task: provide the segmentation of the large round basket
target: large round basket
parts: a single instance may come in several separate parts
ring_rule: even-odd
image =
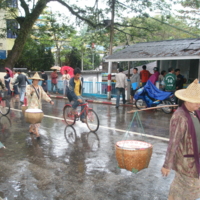
[[[21,107],[23,115],[25,115],[25,112],[28,107],[29,106],[22,105]]]
[[[121,141],[117,142],[115,146],[116,154],[116,158],[118,162],[118,166],[121,168],[126,169],[135,173],[143,169],[148,167],[152,154],[153,146],[149,143],[144,142],[140,141],[132,140],[128,140],[126,141]]]
[[[43,115],[44,115],[42,110],[38,109],[27,109],[25,112],[25,118],[26,122],[32,124],[41,123],[42,119],[43,119]]]

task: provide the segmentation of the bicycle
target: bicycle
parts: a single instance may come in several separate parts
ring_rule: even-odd
[[[99,126],[99,120],[98,116],[95,111],[91,108],[89,108],[88,103],[83,103],[85,104],[81,104],[78,106],[84,106],[84,109],[79,113],[73,114],[72,109],[72,105],[70,104],[66,104],[63,109],[63,116],[66,123],[71,126],[75,124],[75,121],[78,121],[81,115],[85,112],[86,119],[86,123],[89,129],[94,132],[98,130]]]
[[[100,140],[98,136],[95,132],[85,132],[79,133],[79,137],[77,133],[77,132],[73,126],[68,126],[68,124],[65,128],[64,133],[65,138],[68,143],[72,145],[74,145],[78,144],[78,147],[84,146],[86,148],[84,149],[91,152],[97,151],[100,147]],[[81,141],[82,145],[80,143]]]
[[[9,101],[5,98],[6,96],[6,92],[8,91],[2,91],[1,89],[0,94],[0,113],[4,116],[6,116],[10,111],[10,105]]]

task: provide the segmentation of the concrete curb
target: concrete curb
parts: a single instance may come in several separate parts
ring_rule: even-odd
[[[115,107],[116,103],[103,101],[93,100],[88,100],[87,98],[86,102],[91,103],[95,103],[109,105],[114,105]],[[52,98],[63,99],[69,99],[67,97],[52,95],[48,95]],[[135,107],[135,105],[131,104],[120,104],[120,106],[131,107]]]

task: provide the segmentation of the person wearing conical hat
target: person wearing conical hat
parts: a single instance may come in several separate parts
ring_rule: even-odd
[[[170,122],[170,138],[164,164],[161,170],[163,176],[168,176],[171,169],[175,170],[175,177],[170,187],[169,196],[168,200],[195,200],[200,198],[200,109],[200,85],[197,79],[189,85],[187,89],[182,89],[175,92],[176,97],[180,99],[179,107],[173,115]]]
[[[42,99],[48,102],[52,105],[55,103],[51,100],[51,99],[46,93],[40,85],[38,85],[39,81],[43,80],[43,78],[42,80],[37,72],[36,72],[33,77],[32,77],[28,79],[32,79],[32,84],[27,86],[26,89],[26,93],[28,104],[28,109],[41,109],[42,111]],[[38,140],[39,138],[40,140],[39,129],[38,131],[40,124],[31,124],[30,127],[29,132],[35,134]]]

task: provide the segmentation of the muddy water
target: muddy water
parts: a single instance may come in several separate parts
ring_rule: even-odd
[[[118,131],[101,128],[95,133],[90,132],[85,124],[77,124],[73,127],[67,127],[63,121],[49,118],[44,118],[40,128],[41,140],[37,141],[34,136],[28,133],[28,124],[26,124],[21,113],[16,111],[11,111],[7,118],[3,118],[0,124],[0,140],[6,147],[6,149],[0,149],[0,198],[8,200],[41,200],[45,199],[52,200],[99,200],[103,199],[114,200],[144,200],[148,199],[161,200],[167,199],[169,187],[174,175],[172,172],[168,178],[162,178],[160,172],[161,167],[164,161],[167,143],[159,140],[154,140],[138,136],[129,136],[129,139],[133,139],[144,140],[154,145],[154,150],[149,168],[142,171],[136,174],[123,169],[119,169],[115,157],[115,150],[114,146],[117,141],[121,140],[124,134]],[[93,105],[99,114],[101,125],[125,129],[131,117],[125,114],[126,109],[120,109],[116,112],[114,108],[109,106],[105,107]],[[164,137],[167,137],[167,126],[165,126],[166,121],[161,122],[163,127],[159,126],[160,118],[169,119],[163,114],[159,117],[158,113],[148,114],[145,118],[149,120],[149,123],[145,122],[145,126],[149,133],[153,133],[153,129],[159,128],[157,134],[161,132]],[[45,114],[54,115],[51,113],[56,113],[56,116],[61,117],[62,110],[59,106],[53,109],[45,105],[44,110]],[[146,116],[141,116],[142,121]],[[101,110],[104,110],[104,114],[101,114]]]

